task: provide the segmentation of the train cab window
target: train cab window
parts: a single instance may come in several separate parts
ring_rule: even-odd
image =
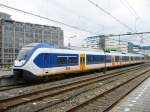
[[[67,57],[57,57],[57,64],[61,66],[62,65],[67,65]]]
[[[74,65],[78,64],[78,57],[68,57],[68,62],[71,66],[73,64]]]
[[[28,55],[29,55],[30,51],[31,51],[32,47],[24,47],[26,48],[22,48],[19,53],[17,59],[18,60],[26,60]]]

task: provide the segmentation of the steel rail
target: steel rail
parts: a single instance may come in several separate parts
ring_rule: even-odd
[[[141,73],[135,77],[132,78],[114,87],[108,90],[104,91],[104,92],[97,95],[95,97],[88,100],[70,109],[65,112],[72,112],[76,111],[81,108],[82,108],[90,103],[94,102],[95,100],[100,98],[101,97],[102,97],[107,94],[114,91],[115,90],[124,85],[127,84],[135,79],[139,78],[140,76],[145,75],[145,73],[149,72],[150,70],[150,69],[147,70]],[[141,83],[145,80],[150,77],[150,75],[149,75],[145,78],[143,78],[145,79],[141,81]],[[111,108],[111,107],[112,106],[108,107],[108,110]],[[105,112],[107,111],[107,110],[106,108]]]
[[[73,83],[63,85],[50,88],[43,90],[38,91],[31,93],[15,97],[9,98],[10,99],[1,100],[0,103],[0,109],[3,110],[9,109],[9,108],[17,106],[23,104],[27,103],[32,101],[39,100],[46,97],[53,96],[64,93],[65,92],[70,91],[74,89],[89,85],[93,83],[97,83],[95,82],[106,80],[113,77],[121,75],[124,73],[126,73],[128,71],[136,71],[132,69],[131,70],[127,70],[119,73],[117,74],[114,73],[114,74],[108,76],[108,75],[102,77],[102,76],[92,79],[85,80],[73,82]],[[141,67],[137,67],[136,69],[142,68],[143,66]],[[24,99],[28,99],[29,100],[24,100]]]

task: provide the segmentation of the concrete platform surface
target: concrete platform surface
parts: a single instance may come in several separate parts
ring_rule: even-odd
[[[0,71],[0,78],[4,78],[11,77],[13,75],[13,71]]]
[[[108,112],[150,112],[150,78],[148,79],[144,82],[137,88],[131,93],[127,96],[121,101],[111,110]]]

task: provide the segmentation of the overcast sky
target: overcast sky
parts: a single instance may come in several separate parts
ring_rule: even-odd
[[[82,40],[87,37],[92,36],[98,34],[116,34],[130,32],[135,32],[135,30],[139,32],[146,31],[150,31],[150,13],[149,15],[150,7],[150,0],[91,0],[107,11],[118,19],[123,23],[133,29],[132,31],[128,29],[119,23],[93,5],[87,0],[0,0],[0,3],[29,12],[33,13],[59,21],[63,22],[70,25],[79,27],[79,28],[87,30],[95,33],[90,33],[83,31],[77,30],[64,26],[60,24],[53,23],[53,22],[35,17],[8,9],[1,6],[0,7],[0,12],[5,12],[11,15],[12,15],[12,19],[19,21],[34,23],[49,25],[52,25],[60,27],[64,30],[65,44],[66,46],[68,42],[68,37],[70,37],[74,36],[75,37],[71,39],[71,44],[76,46],[78,45],[80,46],[83,42]],[[132,36],[121,37],[124,41],[125,40],[133,42],[137,44],[148,45],[150,45],[150,34],[148,35]],[[143,43],[140,43],[141,39],[142,36],[144,37],[144,39]]]

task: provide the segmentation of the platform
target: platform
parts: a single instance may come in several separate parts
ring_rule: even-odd
[[[150,112],[150,78],[148,79],[144,82],[131,93],[122,100],[111,110],[108,112]]]
[[[13,76],[13,72],[11,71],[1,71],[0,69],[0,78],[7,78]]]
[[[16,83],[16,81],[14,77],[12,76],[14,76],[12,71],[1,71],[0,69],[0,86],[2,86]]]

